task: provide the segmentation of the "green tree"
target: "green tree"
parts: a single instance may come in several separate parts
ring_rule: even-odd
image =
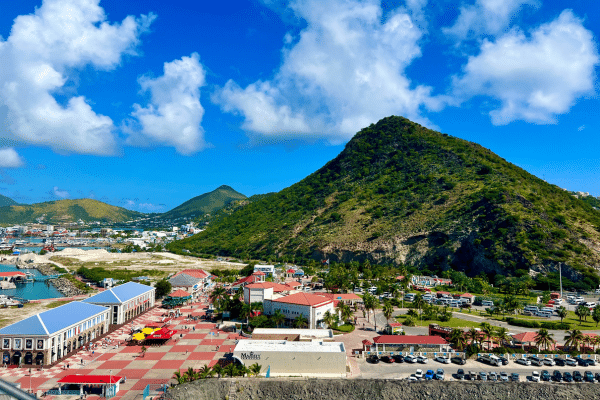
[[[600,323],[600,306],[596,306],[598,307],[595,307],[592,313],[592,319],[596,322],[596,326],[598,327],[598,323]]]
[[[364,307],[367,312],[367,317],[369,323],[370,321],[370,311],[375,309],[376,298],[369,293],[367,291],[363,297],[363,301]]]
[[[393,314],[394,309],[390,301],[388,300],[386,300],[382,309],[382,312],[384,316],[386,319],[388,325],[389,325],[389,321]]]
[[[495,331],[495,336],[497,339],[500,345],[502,346],[506,343],[511,343],[509,342],[513,339],[512,338],[509,334],[509,330],[507,328],[503,327],[497,327]]]
[[[548,329],[542,328],[537,332],[537,334],[535,338],[535,342],[538,349],[539,350],[543,347],[544,350],[547,350],[551,345],[555,343],[555,341],[553,338],[553,334],[549,333]]]
[[[185,374],[182,375],[180,370],[178,370],[174,372],[174,374],[173,378],[176,379],[177,383],[179,384],[183,384],[186,380]]]
[[[323,322],[330,328],[331,328],[334,322],[334,317],[330,311],[329,310],[325,312],[323,316]]]
[[[280,311],[282,310],[277,309],[273,314],[271,317],[271,318],[278,328],[282,325],[285,320],[285,315]]]
[[[212,369],[216,375],[217,373],[217,378],[220,378],[223,373],[223,369],[221,365],[217,363],[212,368]]]
[[[454,346],[457,350],[461,351],[466,347],[467,341],[464,332],[460,329],[455,328],[451,331],[449,340]]]
[[[583,333],[579,330],[575,330],[567,331],[567,332],[564,338],[565,342],[565,346],[570,347],[568,348],[574,347],[577,351],[583,341],[584,337]]]
[[[240,317],[245,318],[246,320],[246,325],[250,324],[249,323],[249,319],[253,314],[253,312],[251,307],[249,304],[243,303],[240,309]]]
[[[560,318],[562,323],[564,318],[568,315],[568,311],[567,310],[563,305],[556,310],[558,315]]]
[[[157,282],[155,286],[156,292],[156,296],[157,298],[161,298],[171,293],[172,287],[171,283],[167,280],[166,279],[162,279]]]
[[[488,350],[492,349],[491,348],[491,344],[493,340],[495,332],[494,328],[488,323],[484,322],[480,324],[480,328],[481,330],[485,335],[488,341]]]
[[[581,305],[576,308],[575,313],[579,318],[580,324],[581,322],[582,317],[583,318],[587,321],[587,316],[591,315],[590,314],[590,309],[583,305]]]
[[[303,314],[300,314],[295,318],[294,325],[297,328],[303,328],[308,327],[308,321],[306,317],[305,318]]]
[[[257,376],[260,374],[262,367],[262,366],[257,363],[253,363],[249,368],[250,371],[253,376]]]

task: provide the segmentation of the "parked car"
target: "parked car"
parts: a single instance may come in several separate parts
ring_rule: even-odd
[[[551,381],[551,376],[548,371],[549,370],[543,370],[541,373],[541,380],[546,382]]]
[[[437,380],[441,380],[442,382],[445,378],[445,374],[443,369],[442,368],[438,368],[434,377]]]
[[[576,361],[578,366],[588,367],[588,362],[587,360],[582,358],[578,356],[573,359]]]
[[[469,371],[469,379],[473,381],[477,380],[478,376],[477,378],[477,373],[472,371]]]
[[[594,373],[596,374],[594,375],[596,380],[599,382],[600,382],[600,372],[596,372],[598,373]]]
[[[583,377],[581,373],[579,371],[575,370],[573,373],[573,380],[576,382],[581,382],[583,381]]]
[[[554,366],[556,365],[555,361],[551,358],[544,358],[543,361],[543,365],[550,366]]]
[[[529,359],[531,363],[531,365],[540,366],[544,365],[543,364],[543,360],[535,356],[530,356]]]
[[[588,366],[596,366],[597,364],[596,360],[595,360],[591,358],[587,359]]]
[[[514,382],[519,382],[520,380],[519,374],[517,373],[512,373],[511,376],[511,380]]]
[[[534,382],[539,382],[541,378],[540,373],[537,371],[533,371],[531,377],[531,381]]]
[[[482,371],[480,372],[479,373],[479,380],[483,381],[487,381],[487,373]]]
[[[459,365],[464,365],[466,364],[466,360],[461,357],[452,357],[451,360],[451,362]]]
[[[463,369],[458,369],[456,374],[456,378],[459,380],[465,380],[465,374]]]
[[[441,356],[439,356],[434,359],[434,360],[441,363],[448,364],[450,363],[450,358]]]
[[[405,362],[410,363],[415,363],[417,362],[417,358],[412,355],[408,355],[404,357]]]
[[[561,358],[555,358],[554,361],[557,367],[558,366],[565,366],[566,364],[565,360]]]
[[[500,373],[500,381],[504,382],[508,382],[509,380],[510,379],[508,374],[504,371],[503,371],[501,372]]]
[[[552,376],[552,380],[556,382],[562,382],[563,378],[563,375],[558,370],[554,370]]]
[[[524,365],[529,366],[531,365],[531,361],[529,359],[525,358],[520,358],[515,361],[516,363]]]
[[[431,380],[433,379],[435,374],[434,374],[433,370],[427,370],[427,372],[425,374],[425,380]]]
[[[573,382],[573,375],[569,372],[568,371],[563,374],[563,380],[566,382]]]
[[[502,363],[502,365],[508,365],[509,361],[506,357],[502,357],[500,356],[498,357]]]
[[[405,360],[404,356],[400,355],[394,355],[393,358],[396,363],[404,363],[405,361]]]
[[[385,362],[386,363],[394,363],[394,359],[392,357],[388,356],[383,356],[382,358],[381,356],[381,361]]]
[[[496,372],[493,371],[488,373],[488,380],[490,381],[494,381],[494,382],[498,380],[498,376],[497,376]]]
[[[566,366],[577,366],[577,361],[575,359],[567,357],[564,361]]]
[[[423,356],[418,356],[416,359],[418,363],[420,363],[424,364],[428,363],[428,358]]]
[[[595,381],[594,376],[594,374],[590,371],[585,371],[584,376],[585,381],[593,383]]]
[[[376,355],[372,355],[366,360],[370,363],[377,364],[380,362],[380,358]]]
[[[424,375],[422,370],[421,369],[417,369],[414,375],[417,379],[423,379],[423,377]]]

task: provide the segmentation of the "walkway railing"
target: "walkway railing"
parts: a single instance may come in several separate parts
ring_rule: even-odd
[[[49,389],[51,390],[47,390],[46,393],[48,395],[80,395],[80,391],[78,390],[62,390],[60,391],[56,389]]]

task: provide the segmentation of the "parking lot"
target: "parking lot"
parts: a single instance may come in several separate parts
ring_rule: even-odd
[[[600,366],[591,367],[545,366],[524,366],[510,361],[508,365],[494,366],[473,360],[467,360],[466,365],[449,364],[445,364],[429,359],[426,364],[414,363],[390,363],[380,362],[377,364],[372,364],[361,358],[358,362],[361,372],[360,378],[369,379],[377,378],[382,379],[405,379],[414,374],[417,369],[421,369],[424,373],[430,369],[435,372],[438,368],[442,368],[445,373],[445,380],[457,380],[454,376],[459,369],[463,369],[465,373],[472,371],[476,373],[493,371],[497,373],[504,371],[510,374],[516,371],[520,376],[520,381],[529,381],[533,371],[541,372],[543,370],[547,370],[551,375],[554,370],[559,370],[561,373],[579,370],[583,375],[585,371],[590,371],[595,374],[600,371]]]

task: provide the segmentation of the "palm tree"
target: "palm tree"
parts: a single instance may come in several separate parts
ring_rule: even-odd
[[[181,384],[185,382],[186,381],[186,377],[185,376],[181,374],[180,370],[178,370],[174,372],[174,374],[173,378],[177,380],[178,384]]]
[[[492,349],[491,348],[491,343],[494,337],[494,333],[495,333],[494,329],[489,323],[485,322],[484,322],[480,324],[481,328],[481,330],[485,335],[488,340],[488,350]]]
[[[214,373],[216,373],[218,378],[220,378],[223,372],[223,369],[221,365],[217,363],[212,367],[212,371],[213,369]]]
[[[285,315],[280,311],[282,310],[276,309],[271,318],[278,328],[279,328],[281,324],[286,320]]]
[[[261,302],[252,302],[251,304],[251,308],[254,312],[258,311],[262,312],[264,310],[263,305]]]
[[[593,339],[588,335],[590,334],[585,334],[582,341],[583,342],[585,346],[582,347],[583,352],[585,352],[585,348],[590,346],[590,345],[593,341]]]
[[[214,289],[211,293],[209,297],[210,301],[214,304],[216,304],[216,308],[218,309],[220,308],[222,303],[227,296],[227,293],[225,288],[219,286]]]
[[[595,307],[592,313],[592,318],[596,323],[597,328],[600,321],[600,307]]]
[[[510,343],[511,339],[511,338],[508,333],[510,333],[508,329],[504,327],[498,327],[497,329],[496,327],[495,335],[500,345],[503,346],[504,343]]]
[[[552,338],[553,334],[549,333],[548,329],[542,328],[537,332],[535,339],[536,346],[538,350],[542,347],[546,350],[553,344],[555,343],[555,340]]]
[[[307,318],[302,315],[304,314],[300,314],[295,318],[294,325],[297,328],[304,328],[308,326],[308,322]]]
[[[224,374],[229,376],[232,377],[236,376],[238,371],[237,370],[237,366],[234,364],[236,363],[230,363],[224,367],[223,370]]]
[[[568,315],[568,311],[567,310],[563,305],[556,310],[558,315],[560,318],[562,323],[564,318]]]
[[[370,315],[369,311],[374,309],[375,305],[375,298],[371,294],[367,292],[363,297],[363,301],[364,307],[367,312],[367,317],[369,323],[370,321]]]
[[[333,324],[334,320],[334,316],[329,310],[324,313],[323,318],[324,323],[325,323],[330,329]]]
[[[341,317],[342,319],[345,323],[352,318],[353,314],[353,312],[350,307],[350,306],[344,303],[343,307],[341,309]]]
[[[413,301],[413,305],[419,310],[419,314],[421,314],[421,311],[423,307],[426,303],[423,299],[422,295],[419,292],[415,297]]]
[[[209,376],[213,376],[215,373],[208,365],[204,365],[204,366],[200,368],[199,373],[201,378],[205,378]]]
[[[471,344],[473,344],[479,347],[480,331],[479,332],[476,328],[472,327],[467,332],[467,338],[471,340]]]
[[[581,325],[581,319],[584,318],[586,322],[587,320],[587,316],[591,315],[590,314],[590,312],[589,308],[588,308],[583,305],[581,305],[576,308],[575,313],[579,318]]]
[[[386,319],[388,325],[389,325],[389,321],[392,316],[394,309],[390,301],[386,300],[384,303],[383,309],[382,310],[383,314]]]
[[[252,374],[252,375],[257,376],[260,374],[262,367],[262,366],[257,363],[253,363],[249,368]]]
[[[249,318],[253,315],[253,312],[250,305],[245,303],[243,303],[240,309],[240,315],[241,317],[246,319],[246,324],[247,326],[249,322]]]
[[[455,328],[451,330],[449,341],[453,344],[456,349],[460,351],[463,350],[467,343],[466,342],[466,338],[464,332],[460,329]]]
[[[584,337],[582,332],[579,330],[574,330],[568,331],[564,338],[565,342],[565,346],[568,346],[569,348],[574,347],[576,351],[577,349],[578,351],[580,345],[582,342]]]

